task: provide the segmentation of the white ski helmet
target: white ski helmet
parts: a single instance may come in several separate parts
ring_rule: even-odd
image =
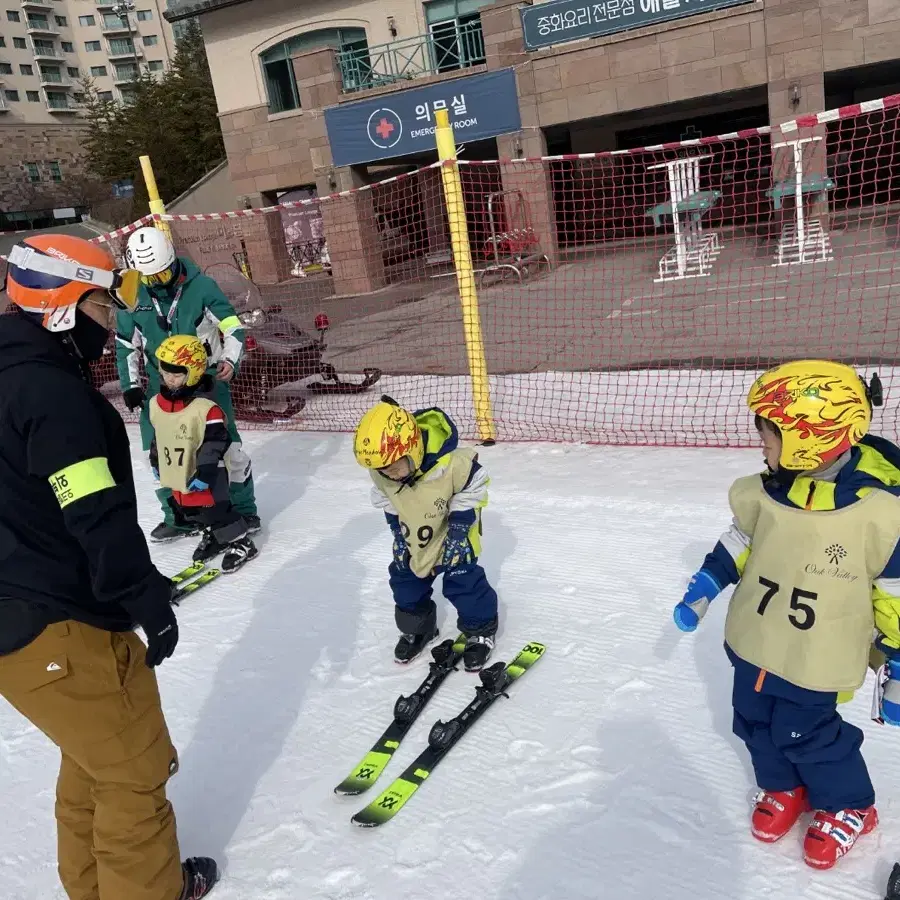
[[[175,248],[165,233],[154,227],[144,227],[135,231],[128,239],[126,250],[126,260],[130,266],[140,271],[146,283],[168,283],[171,279],[170,271],[174,266],[176,259]]]

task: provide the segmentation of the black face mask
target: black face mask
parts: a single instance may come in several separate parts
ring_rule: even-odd
[[[71,341],[78,353],[84,361],[91,362],[101,358],[109,337],[109,332],[106,326],[97,322],[78,308],[76,309],[75,318],[75,324],[67,336]]]

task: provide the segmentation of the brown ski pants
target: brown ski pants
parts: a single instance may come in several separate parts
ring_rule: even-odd
[[[0,694],[60,748],[62,759],[57,785],[58,866],[61,880],[70,900],[180,900],[183,880],[174,814],[165,792],[167,780],[177,769],[177,759],[162,712],[155,673],[145,665],[146,647],[133,632],[113,633],[71,621],[51,625],[27,647],[0,658]]]

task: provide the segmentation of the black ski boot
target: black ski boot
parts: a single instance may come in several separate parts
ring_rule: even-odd
[[[885,900],[900,900],[900,863],[896,863],[889,878]]]
[[[259,515],[242,515],[247,528],[247,535],[259,532],[261,529],[261,523]]]
[[[252,541],[246,536],[229,543],[225,549],[225,554],[221,566],[223,573],[229,574],[234,572],[258,555],[258,550]]]
[[[396,663],[407,664],[420,655],[424,649],[438,637],[438,629],[421,634],[402,634],[395,648],[394,655]]]
[[[192,558],[195,562],[208,561],[226,549],[215,537],[211,529],[205,529],[201,540],[194,552]]]
[[[495,645],[495,639],[493,635],[467,635],[466,645],[463,657],[464,667],[467,672],[479,672],[490,658]]]
[[[219,875],[216,862],[212,858],[204,857],[193,857],[184,861],[182,865],[184,876],[184,887],[178,900],[200,900],[208,895],[218,881]]]
[[[150,533],[151,540],[155,542],[169,542],[177,539],[194,535],[198,533],[198,529],[189,526],[185,527],[174,526],[163,521],[156,526]]]

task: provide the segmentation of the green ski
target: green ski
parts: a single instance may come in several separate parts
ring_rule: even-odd
[[[209,583],[217,579],[222,573],[220,569],[211,569],[203,572],[199,577],[176,589],[173,593],[171,601],[174,605],[179,605],[181,601]]]
[[[500,661],[480,672],[481,685],[476,688],[476,698],[455,717],[447,722],[437,721],[429,733],[428,746],[393,783],[367,806],[353,816],[351,821],[362,827],[374,827],[384,824],[396,815],[431,774],[435,767],[495,700],[506,695],[506,689],[532,667],[545,652],[545,645],[532,641],[524,647],[508,665]]]
[[[178,585],[191,579],[202,572],[206,567],[206,563],[202,561],[195,561],[186,568],[170,577],[170,580],[173,584]]]
[[[334,789],[335,793],[343,795],[358,795],[370,788],[383,772],[403,738],[433,695],[462,658],[467,637],[461,633],[455,640],[447,639],[432,649],[433,662],[429,664],[429,675],[410,696],[399,696],[394,707],[394,719],[380,738],[352,772]]]

